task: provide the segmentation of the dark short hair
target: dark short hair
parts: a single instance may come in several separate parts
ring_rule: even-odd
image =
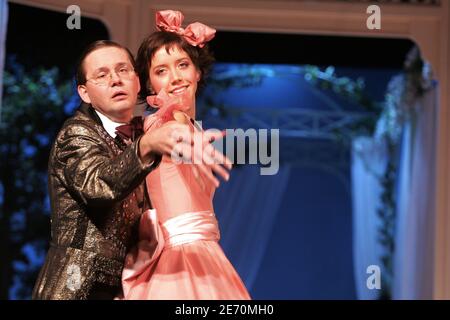
[[[190,44],[181,36],[173,32],[161,31],[157,31],[146,37],[141,44],[136,57],[136,71],[139,77],[141,89],[139,93],[139,98],[145,100],[146,96],[152,94],[150,84],[149,71],[151,60],[158,49],[164,46],[168,54],[172,47],[176,46],[184,51],[188,54],[195,66],[200,71],[201,76],[198,87],[202,88],[205,82],[205,77],[208,75],[214,61],[213,55],[209,50],[208,45],[206,45],[202,48]]]
[[[77,85],[82,85],[86,83],[86,76],[84,68],[84,61],[89,54],[94,51],[103,48],[110,47],[114,47],[125,50],[128,55],[130,61],[134,68],[137,67],[133,56],[129,49],[115,42],[108,40],[97,40],[86,47],[80,56],[77,66],[76,75],[76,81]]]

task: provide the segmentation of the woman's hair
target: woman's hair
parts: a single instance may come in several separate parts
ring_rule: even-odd
[[[76,74],[76,85],[84,85],[86,82],[86,76],[84,68],[84,62],[87,56],[92,52],[96,50],[108,47],[115,47],[124,50],[127,54],[132,65],[135,69],[135,61],[133,56],[129,50],[125,47],[115,42],[108,40],[98,40],[93,42],[86,47],[83,51],[78,60]]]
[[[171,48],[178,47],[187,53],[197,69],[202,73],[198,84],[198,88],[202,88],[205,82],[205,78],[208,74],[212,66],[214,59],[207,45],[202,48],[190,44],[181,36],[173,32],[161,31],[157,31],[145,38],[138,51],[136,58],[136,71],[139,77],[141,88],[139,94],[139,98],[144,100],[148,95],[155,94],[151,89],[149,70],[152,59],[157,51],[164,46],[168,54]]]

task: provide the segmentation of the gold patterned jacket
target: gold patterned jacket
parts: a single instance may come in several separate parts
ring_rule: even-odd
[[[151,165],[143,165],[138,156],[138,139],[128,146],[112,138],[101,125],[101,120],[90,105],[82,104],[74,116],[67,120],[58,134],[50,154],[48,172],[51,209],[51,242],[49,251],[34,288],[32,299],[82,299],[113,298],[120,289],[121,274],[127,250],[137,241],[137,231],[138,221],[142,213],[150,207],[144,181],[147,174],[158,165],[160,158]]]

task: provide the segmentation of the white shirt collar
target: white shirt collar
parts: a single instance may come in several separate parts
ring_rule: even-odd
[[[117,127],[126,123],[118,123],[111,120],[107,117],[101,113],[94,109],[101,121],[103,126],[109,135],[113,138],[117,137],[115,132]]]

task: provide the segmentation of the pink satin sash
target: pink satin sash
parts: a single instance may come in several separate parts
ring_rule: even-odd
[[[123,296],[117,297],[117,299],[127,299],[134,296],[140,289],[139,286],[147,281],[153,266],[158,260],[159,257],[164,250],[180,245],[199,240],[219,241],[220,235],[217,221],[214,213],[207,211],[185,213],[169,219],[162,224],[159,223],[156,210],[152,209],[147,211],[141,218],[139,229],[139,240],[138,245],[129,252],[126,257],[122,277]]]
[[[162,224],[162,229],[164,236],[165,248],[169,248],[198,240],[206,240],[219,241],[220,237],[220,234],[217,221],[213,212],[205,211],[202,212],[191,212],[183,214],[167,220],[166,222]]]

